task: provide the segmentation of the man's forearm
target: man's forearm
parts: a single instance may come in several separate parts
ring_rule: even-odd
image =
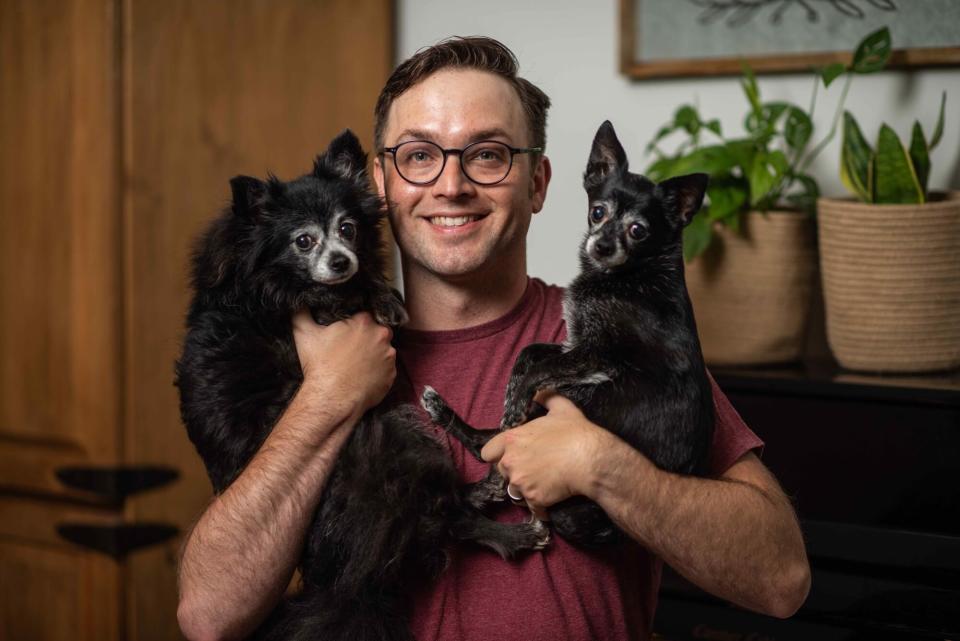
[[[180,601],[178,619],[186,637],[193,639],[231,639],[245,637],[263,620],[282,595],[289,582],[301,554],[304,537],[336,455],[358,418],[355,410],[334,408],[330,402],[320,403],[323,394],[307,393],[301,389],[261,448],[241,474],[222,494],[214,499],[194,527],[185,545],[180,568]]]
[[[601,471],[595,481],[594,498],[626,533],[657,554],[689,580],[712,593],[744,607],[781,617],[790,616],[802,604],[809,588],[809,569],[802,537],[791,506],[774,479],[754,455],[749,454],[739,461],[719,480],[682,476],[662,471],[622,441],[612,437],[606,463],[596,468]]]

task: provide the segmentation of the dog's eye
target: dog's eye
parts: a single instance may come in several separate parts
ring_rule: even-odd
[[[628,227],[628,232],[632,239],[638,240],[645,237],[647,234],[647,228],[639,222],[634,222]]]
[[[339,233],[342,239],[349,241],[352,241],[356,236],[356,225],[352,222],[346,221],[340,224]]]
[[[303,234],[296,238],[295,244],[299,250],[306,251],[312,248],[314,244],[314,238],[308,234]]]
[[[600,206],[596,206],[591,209],[589,217],[591,222],[596,223],[602,221],[604,217],[606,212],[604,207]]]

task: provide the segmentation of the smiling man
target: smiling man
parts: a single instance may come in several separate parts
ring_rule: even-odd
[[[361,414],[381,400],[396,377],[397,394],[412,402],[428,383],[470,424],[493,427],[499,423],[505,386],[514,358],[527,343],[563,341],[562,290],[526,276],[526,237],[532,216],[542,210],[552,170],[544,153],[547,95],[517,75],[516,58],[501,44],[488,38],[454,38],[423,50],[397,67],[376,104],[375,182],[385,200],[401,256],[409,325],[397,332],[395,353],[387,330],[374,324],[366,313],[328,327],[318,327],[305,312],[294,319],[294,332],[305,381],[269,438],[237,480],[207,508],[188,539],[181,563],[180,625],[189,638],[238,638],[250,633],[275,605],[293,574],[305,533],[338,450]],[[629,537],[624,543],[586,551],[555,538],[546,550],[508,563],[480,547],[464,545],[454,550],[446,572],[413,594],[412,632],[421,640],[545,639],[550,641],[649,638],[663,560],[706,590],[742,606],[777,616],[789,616],[801,605],[809,586],[809,569],[800,532],[789,501],[753,452],[761,443],[743,423],[719,389],[714,387],[717,420],[708,479],[668,474],[600,426],[592,424],[564,397],[542,393],[547,415],[494,438],[482,452],[537,514],[571,495],[584,495],[600,504]],[[473,459],[457,441],[446,441],[465,482],[483,478],[488,466]],[[527,510],[508,504],[495,516],[502,521],[526,519]]]

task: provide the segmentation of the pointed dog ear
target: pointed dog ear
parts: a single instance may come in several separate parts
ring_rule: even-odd
[[[235,215],[256,218],[260,213],[263,198],[267,190],[267,184],[260,180],[249,176],[238,175],[230,180],[232,195],[232,210]]]
[[[612,172],[624,171],[629,167],[625,152],[617,137],[611,122],[605,120],[596,133],[584,177],[584,187],[589,191],[603,183]]]
[[[658,189],[666,211],[682,227],[688,225],[696,213],[700,210],[709,180],[708,174],[696,173],[671,178],[658,184]]]
[[[317,157],[314,166],[314,175],[319,178],[333,176],[353,180],[365,176],[367,156],[363,151],[358,138],[350,129],[346,129],[331,141],[326,151]]]

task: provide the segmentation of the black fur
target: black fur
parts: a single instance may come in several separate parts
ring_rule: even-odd
[[[538,389],[554,389],[574,402],[590,420],[618,435],[665,470],[688,474],[705,474],[705,465],[714,422],[713,401],[685,283],[682,250],[682,230],[700,208],[708,178],[702,174],[678,177],[657,184],[629,171],[626,156],[609,121],[604,123],[596,134],[583,182],[589,198],[588,217],[589,229],[580,250],[581,272],[567,290],[564,306],[568,336],[565,345],[532,344],[521,352],[513,369],[507,391],[501,429],[508,429],[526,421],[536,409],[531,402]],[[549,508],[550,519],[560,536],[583,545],[618,540],[620,532],[598,505],[579,496]],[[420,401],[435,420],[464,442],[475,456],[495,432],[470,428],[429,388]],[[494,471],[472,490],[475,505],[504,497],[503,480]]]
[[[397,326],[407,319],[399,295],[384,281],[380,245],[381,202],[370,192],[365,171],[366,159],[355,136],[346,130],[317,158],[313,172],[289,182],[241,177],[232,179],[233,202],[201,238],[194,255],[193,276],[194,297],[189,312],[183,353],[175,368],[183,422],[206,466],[215,492],[225,491],[261,446],[303,379],[290,328],[294,311],[307,307],[319,323],[329,323],[367,309],[382,323]],[[473,540],[508,556],[545,545],[547,530],[538,524],[501,524],[490,520],[462,500],[456,471],[445,450],[415,416],[412,406],[374,408],[363,417],[344,446],[326,484],[301,557],[302,594],[280,605],[256,635],[260,639],[409,640],[406,597],[413,583],[433,578],[445,566],[447,545],[454,540]],[[323,242],[301,241],[305,228]]]

